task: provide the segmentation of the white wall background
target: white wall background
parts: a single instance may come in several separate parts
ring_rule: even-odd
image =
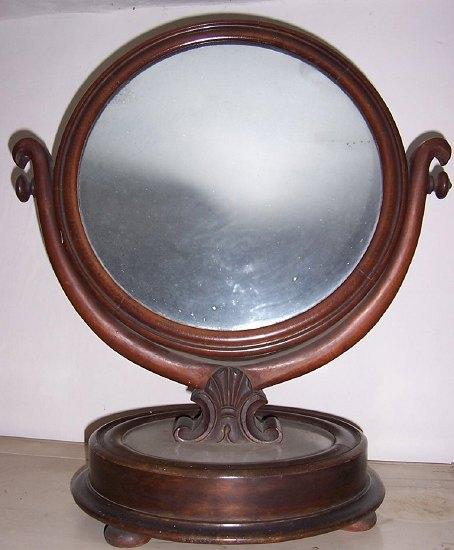
[[[283,20],[315,33],[349,56],[376,86],[396,119],[405,146],[424,131],[438,130],[454,143],[453,91],[454,87],[454,1],[448,0],[417,1],[413,0],[274,0],[243,2],[155,2],[153,6],[119,9],[120,4],[114,2],[113,11],[101,13],[62,13],[23,17],[23,13],[10,13],[11,2],[0,3],[0,195],[1,247],[0,278],[2,297],[0,316],[0,434],[66,440],[82,440],[85,424],[109,412],[142,406],[187,401],[189,397],[184,388],[129,363],[99,340],[71,308],[52,271],[40,238],[33,203],[18,203],[10,183],[13,164],[8,146],[9,137],[19,129],[30,129],[53,148],[57,128],[71,99],[89,75],[107,56],[141,33],[172,20],[191,15],[221,12],[257,14]],[[420,244],[411,269],[397,298],[380,322],[363,341],[328,366],[302,378],[268,389],[269,402],[325,410],[352,418],[362,425],[369,439],[371,459],[450,462],[454,460],[454,380],[453,355],[454,295],[454,192],[444,202],[430,196]],[[454,164],[448,165],[454,180]]]

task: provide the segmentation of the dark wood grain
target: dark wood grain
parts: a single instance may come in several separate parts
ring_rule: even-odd
[[[408,169],[399,133],[386,106],[374,88],[350,61],[312,35],[273,22],[231,20],[206,20],[152,37],[122,56],[96,80],[78,104],[66,126],[52,175],[51,159],[45,147],[37,139],[23,138],[13,148],[14,161],[22,169],[33,163],[33,181],[22,172],[16,180],[16,194],[23,203],[34,196],[46,251],[59,281],[71,303],[94,332],[116,351],[140,366],[195,389],[194,400],[202,406],[181,405],[129,411],[89,427],[89,465],[75,475],[71,484],[74,497],[82,509],[106,524],[105,540],[116,547],[133,547],[144,543],[151,537],[177,541],[229,543],[276,542],[341,529],[356,531],[372,528],[376,520],[375,512],[385,493],[378,476],[367,468],[367,442],[361,430],[349,421],[327,414],[281,407],[261,407],[266,401],[261,389],[309,372],[334,359],[361,339],[381,317],[394,298],[411,263],[421,229],[427,192],[444,199],[451,186],[447,174],[441,171],[435,179],[428,175],[433,158],[443,165],[450,159],[451,149],[443,138],[432,138],[417,146]],[[383,201],[375,234],[362,260],[342,285],[318,305],[294,318],[267,327],[240,331],[213,331],[184,326],[157,315],[130,297],[116,284],[98,260],[85,234],[78,206],[77,180],[81,155],[88,136],[100,112],[115,92],[144,68],[184,49],[228,42],[275,48],[310,62],[334,80],[353,100],[371,128],[379,152],[383,179]],[[291,420],[303,430],[309,425],[329,435],[330,447],[302,458],[239,463],[189,462],[173,457],[165,459],[134,450],[123,442],[128,432],[147,423],[176,418],[175,431],[178,441],[198,441],[197,446],[215,440],[220,445],[245,442],[260,445],[279,441],[283,435],[278,419]]]
[[[157,373],[180,382],[196,386],[203,385],[212,373],[212,367],[208,365],[200,365],[197,361],[183,358],[166,350],[132,330],[115,317],[97,292],[95,287],[82,273],[70,253],[62,233],[55,207],[53,191],[53,184],[50,169],[49,154],[41,143],[31,138],[22,138],[13,149],[13,157],[18,167],[25,168],[30,160],[33,165],[34,179],[33,192],[36,202],[38,217],[45,246],[54,271],[65,293],[77,311],[94,332],[109,345],[125,357],[143,366],[148,365]],[[24,188],[23,176],[19,176],[17,187]]]
[[[34,169],[34,182],[29,182],[22,174],[15,187],[21,201],[34,194],[46,249],[57,276],[71,302],[86,322],[107,344],[130,360],[145,368],[194,388],[203,389],[214,370],[222,366],[235,366],[247,372],[254,388],[262,388],[310,372],[333,359],[360,340],[375,324],[392,301],[410,264],[421,228],[426,192],[434,190],[439,197],[447,196],[449,181],[443,171],[433,183],[428,174],[431,160],[436,157],[443,165],[450,158],[450,149],[446,141],[436,138],[423,143],[415,153],[409,181],[406,161],[400,137],[390,114],[377,92],[353,64],[323,42],[304,32],[270,22],[229,20],[212,20],[170,31],[146,41],[122,57],[94,82],[76,108],[65,129],[59,149],[54,173],[51,177],[47,151],[36,141],[24,138],[14,147],[13,156],[22,169],[30,159]],[[334,79],[353,100],[366,118],[378,146],[383,173],[383,202],[376,231],[368,249],[355,270],[333,294],[308,311],[286,321],[258,329],[239,331],[212,331],[181,325],[153,313],[127,295],[111,278],[101,265],[90,246],[81,221],[78,205],[77,178],[81,154],[88,135],[100,111],[118,89],[144,67],[185,49],[227,41],[278,48],[313,64]]]
[[[242,360],[289,348],[315,337],[337,321],[355,306],[368,291],[382,272],[397,236],[404,204],[406,184],[406,162],[399,136],[383,102],[362,74],[346,59],[313,36],[281,26],[264,23],[218,21],[205,23],[173,31],[150,40],[123,57],[101,76],[78,105],[66,128],[56,161],[55,187],[63,231],[73,253],[86,273],[117,308],[115,315],[139,333],[167,347],[218,360],[227,359]],[[308,311],[289,320],[259,329],[236,331],[220,331],[200,329],[173,322],[154,313],[133,299],[118,286],[100,264],[90,245],[81,222],[77,193],[77,180],[80,158],[88,135],[101,110],[121,85],[135,75],[141,69],[163,58],[188,48],[225,41],[253,44],[278,48],[312,63],[333,78],[352,98],[369,123],[379,150],[383,172],[383,203],[375,234],[366,253],[356,268],[343,284],[329,297]]]
[[[106,542],[115,547],[122,548],[132,548],[141,546],[150,541],[150,537],[146,535],[138,533],[134,533],[127,531],[108,525],[106,525],[104,531],[104,535]]]
[[[358,532],[370,530],[373,526],[374,527],[377,521],[377,517],[375,512],[370,512],[361,518],[357,520],[353,523],[343,528],[343,530],[353,532]]]
[[[196,410],[191,404],[166,407],[156,407],[149,413],[125,414],[125,419],[117,419],[93,432],[89,442],[89,466],[76,473],[72,482],[72,493],[79,506],[98,520],[123,531],[142,534],[155,538],[185,542],[238,543],[273,542],[308,536],[347,527],[369,516],[380,504],[384,495],[384,489],[376,474],[367,468],[367,441],[360,429],[347,420],[328,414],[283,407],[265,407],[264,412],[300,424],[304,431],[310,424],[315,430],[330,434],[332,442],[324,451],[293,459],[231,464],[213,463],[208,460],[187,462],[177,456],[166,459],[136,451],[124,442],[125,434],[146,424]]]
[[[279,420],[275,416],[257,414],[267,402],[264,392],[260,390],[254,390],[250,381],[246,374],[239,369],[232,367],[226,367],[216,370],[208,381],[204,390],[194,390],[190,398],[201,408],[196,416],[183,415],[176,419],[173,431],[176,441],[199,441],[212,440],[216,442],[226,441],[233,443],[243,440],[259,443],[265,443],[278,442],[282,440],[282,431]]]

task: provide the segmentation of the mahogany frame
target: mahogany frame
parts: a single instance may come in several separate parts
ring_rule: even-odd
[[[360,428],[343,418],[314,411],[285,407],[265,406],[262,413],[307,426],[311,425],[332,438],[333,445],[313,455],[270,461],[226,464],[181,461],[178,457],[165,459],[143,454],[124,443],[125,434],[154,422],[183,415],[193,416],[198,409],[193,405],[170,405],[123,412],[120,418],[103,419],[100,427],[89,438],[88,465],[76,472],[71,481],[71,490],[77,503],[87,514],[107,524],[105,535],[107,542],[117,547],[135,547],[148,542],[150,537],[181,542],[221,544],[270,543],[317,535],[336,529],[359,531],[370,529],[376,522],[375,511],[384,498],[384,487],[376,473],[367,467],[367,441]]]
[[[397,128],[383,100],[361,72],[349,61],[332,48],[309,34],[270,22],[231,20],[212,20],[172,30],[146,41],[119,59],[94,82],[76,107],[64,130],[52,177],[48,152],[38,141],[28,138],[20,140],[13,149],[14,160],[22,169],[32,160],[34,172],[34,183],[21,174],[16,182],[16,192],[22,201],[34,194],[44,241],[53,268],[65,292],[75,308],[93,331],[111,347],[130,360],[149,370],[194,388],[203,388],[213,372],[221,366],[232,365],[246,372],[254,388],[263,388],[309,372],[329,362],[360,340],[380,318],[396,294],[412,259],[421,228],[426,194],[434,190],[439,198],[445,197],[451,184],[443,171],[435,182],[429,178],[430,163],[435,157],[443,165],[450,159],[451,149],[444,139],[434,138],[421,144],[414,154],[409,175],[405,154]],[[316,306],[296,317],[267,327],[240,331],[218,331],[201,329],[180,324],[153,313],[128,295],[116,284],[98,260],[89,243],[80,216],[77,193],[77,181],[80,158],[88,135],[104,105],[122,85],[147,66],[185,49],[226,42],[253,44],[282,50],[313,64],[337,82],[355,103],[368,123],[377,145],[381,161],[383,180],[383,202],[376,230],[368,249],[355,269],[338,289]]]

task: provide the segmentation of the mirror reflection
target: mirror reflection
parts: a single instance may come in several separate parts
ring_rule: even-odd
[[[80,166],[78,193],[81,215],[89,241],[99,259],[111,276],[127,293],[153,311],[169,319],[201,328],[228,330],[249,329],[273,324],[304,312],[331,294],[351,273],[366,250],[375,229],[382,201],[382,177],[378,150],[368,126],[353,102],[335,83],[311,65],[282,52],[244,44],[222,44],[188,50],[154,64],[126,84],[105,107],[89,135]]]

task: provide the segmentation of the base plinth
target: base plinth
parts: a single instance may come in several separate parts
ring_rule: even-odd
[[[116,547],[132,547],[146,543],[149,538],[186,542],[234,544],[275,542],[311,536],[339,529],[357,531],[372,527],[375,522],[375,511],[384,498],[384,488],[377,475],[367,467],[367,441],[361,430],[351,422],[333,415],[293,408],[265,406],[263,412],[278,417],[282,426],[283,440],[275,443],[176,442],[171,434],[175,416],[195,414],[196,407],[192,405],[178,405],[130,412],[97,429],[89,439],[89,465],[74,475],[71,488],[75,501],[86,512],[107,525],[106,540]]]

